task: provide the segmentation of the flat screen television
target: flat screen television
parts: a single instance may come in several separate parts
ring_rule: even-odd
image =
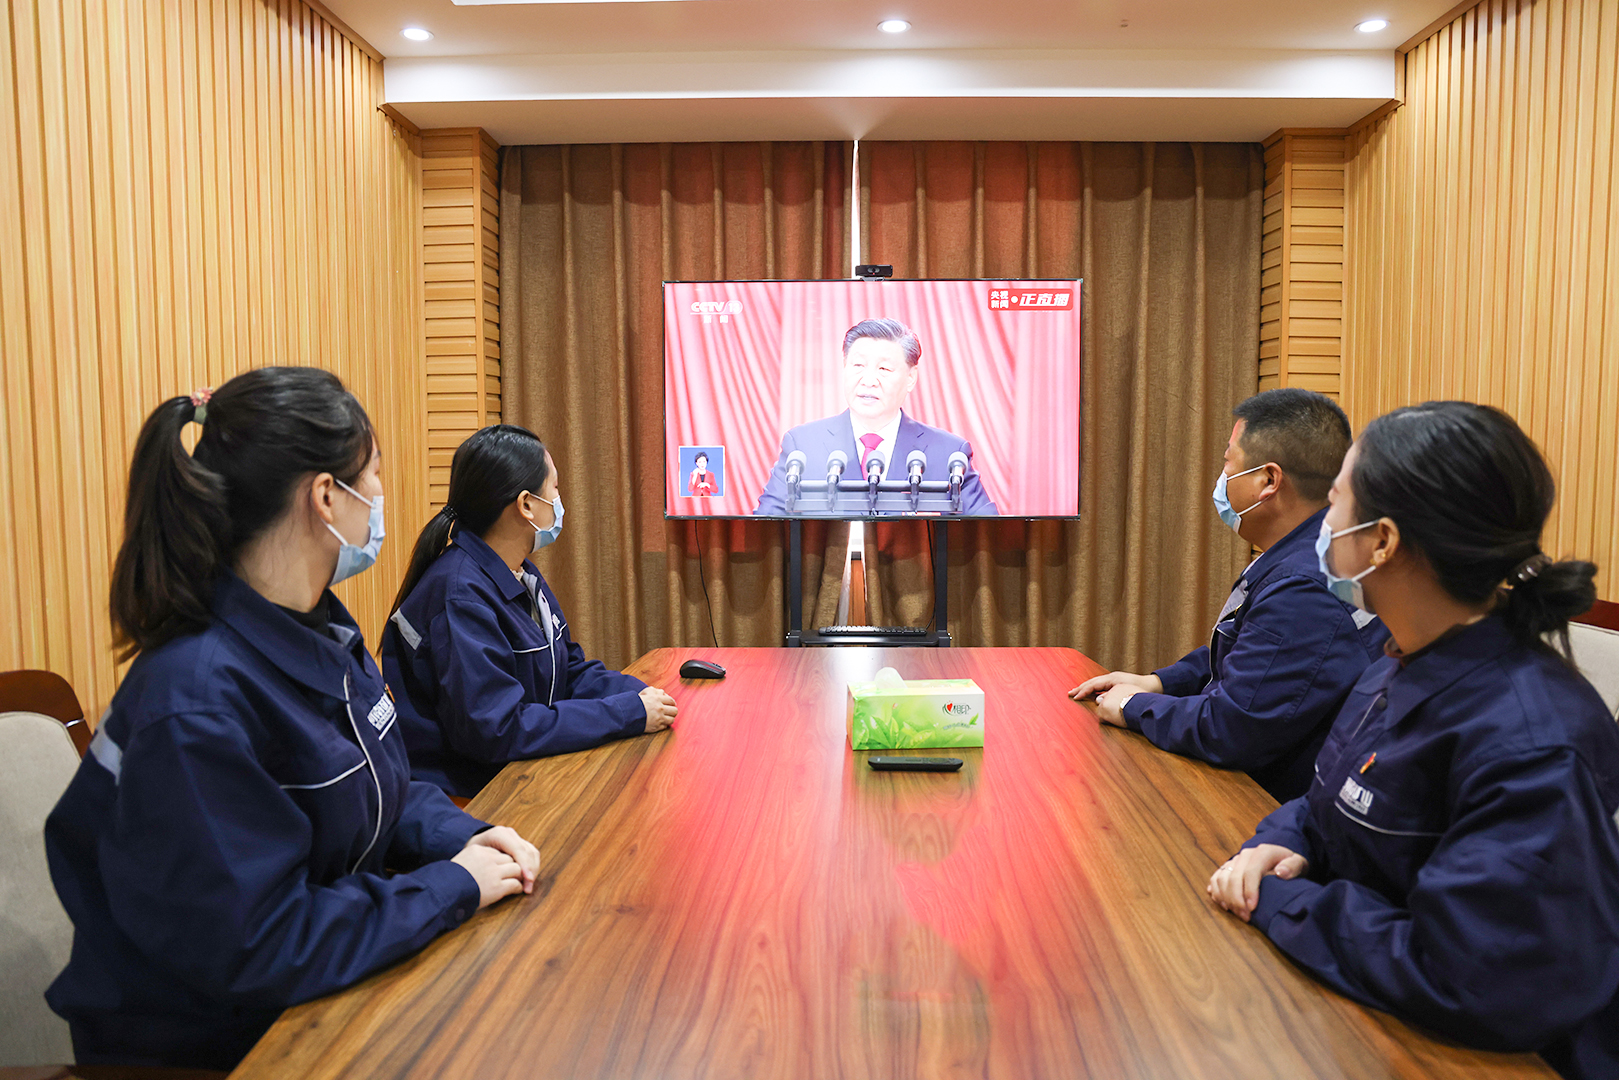
[[[1080,280],[852,280],[664,283],[666,516],[868,519],[894,516],[1078,518],[1080,485],[1081,289]]]

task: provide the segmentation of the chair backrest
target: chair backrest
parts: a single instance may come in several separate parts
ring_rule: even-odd
[[[0,674],[0,712],[31,712],[54,718],[66,727],[74,745],[81,757],[86,753],[92,736],[82,708],[71,686],[64,678],[50,671],[36,670],[18,670]]]
[[[66,964],[72,941],[72,926],[57,897],[48,872],[43,833],[45,819],[66,788],[81,760],[66,730],[56,718],[30,712],[0,712],[0,864],[0,972],[6,973],[0,980],[0,1066],[33,1066],[74,1060],[67,1024],[50,1011],[43,998],[46,988]]]
[[[1569,629],[1574,664],[1600,693],[1611,713],[1619,720],[1619,603],[1599,601],[1591,610],[1571,621]]]

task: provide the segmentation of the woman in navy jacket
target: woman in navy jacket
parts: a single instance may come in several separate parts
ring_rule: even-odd
[[[1330,586],[1345,599],[1378,614],[1391,632],[1389,656],[1368,668],[1343,707],[1316,764],[1310,792],[1272,812],[1245,847],[1212,876],[1208,892],[1219,905],[1262,929],[1286,954],[1329,985],[1355,999],[1483,1049],[1539,1051],[1567,1078],[1619,1077],[1619,731],[1595,690],[1546,642],[1549,636],[1567,650],[1567,619],[1589,607],[1595,596],[1590,562],[1551,562],[1538,545],[1554,496],[1553,480],[1537,449],[1504,412],[1457,401],[1400,409],[1370,423],[1345,460],[1318,543]]]
[[[46,998],[69,1021],[78,1062],[231,1068],[287,1006],[337,990],[409,954],[500,897],[531,889],[539,854],[510,829],[494,829],[458,810],[435,787],[412,782],[392,703],[354,621],[326,587],[370,565],[384,536],[379,462],[370,422],[336,377],[316,369],[264,368],[236,377],[215,392],[171,399],[154,411],[139,435],[131,470],[125,536],[114,570],[111,611],[123,655],[137,654],[74,779],[46,823],[46,844],[53,880],[76,930],[70,960]],[[192,420],[202,426],[194,454],[185,452],[180,431]]]
[[[663,730],[675,719],[676,705],[668,694],[588,659],[571,635],[558,601],[528,556],[558,538],[564,514],[553,460],[537,436],[523,427],[501,424],[479,430],[458,448],[452,461],[447,505],[422,531],[383,637],[383,668],[396,699],[414,777],[463,797],[473,796],[508,762],[588,749],[610,739]]]

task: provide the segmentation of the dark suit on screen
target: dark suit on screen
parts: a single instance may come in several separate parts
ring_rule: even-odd
[[[809,463],[804,474],[811,478],[823,477],[827,459],[833,450],[843,450],[848,457],[847,477],[860,475],[860,448],[855,439],[850,413],[846,410],[837,415],[799,425],[784,433],[780,454],[753,514],[769,516],[786,516],[786,461],[793,450],[803,451]],[[999,510],[986,492],[972,463],[971,443],[950,432],[919,423],[902,411],[888,470],[889,478],[904,477],[908,453],[919,448],[928,456],[925,480],[948,480],[948,459],[953,452],[963,452],[969,462],[962,489],[962,516],[998,516]]]

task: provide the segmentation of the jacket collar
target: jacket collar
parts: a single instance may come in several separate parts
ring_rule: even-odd
[[[480,537],[470,531],[462,531],[458,529],[455,535],[454,542],[489,578],[501,594],[509,601],[525,594],[527,590],[500,556]],[[532,568],[525,558],[524,566],[532,572]]]
[[[357,624],[343,605],[328,591],[331,625],[336,632],[349,634],[347,645],[299,623],[226,568],[216,583],[212,607],[214,618],[232,629],[246,644],[293,681],[319,693],[339,699],[345,699],[345,676],[357,655],[363,655],[364,643]]]
[[[1390,714],[1387,722],[1392,727],[1427,700],[1484,665],[1493,663],[1514,647],[1514,638],[1502,618],[1493,615],[1446,635],[1407,659],[1404,664],[1390,664],[1391,674],[1387,689]]]
[[[1263,553],[1243,572],[1242,577],[1251,583],[1257,583],[1281,564],[1307,549],[1313,552],[1315,542],[1319,534],[1320,524],[1328,509],[1324,507],[1307,518]]]
[[[835,439],[842,441],[846,453],[852,453],[851,464],[846,471],[858,472],[861,449],[855,438],[850,410],[846,409],[830,421],[827,431]],[[894,441],[892,459],[899,461],[903,469],[904,454],[916,446],[922,425],[915,421],[902,409]],[[891,459],[890,467],[891,473],[894,465]]]

